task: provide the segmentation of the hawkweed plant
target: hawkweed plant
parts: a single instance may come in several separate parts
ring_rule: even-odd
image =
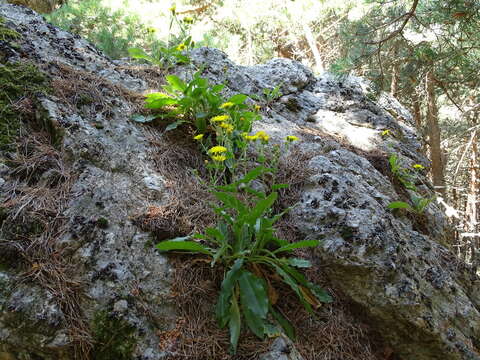
[[[229,326],[231,349],[235,354],[239,338],[243,320],[251,331],[260,338],[280,333],[282,329],[289,337],[294,338],[295,334],[292,326],[276,307],[278,295],[274,286],[275,280],[279,279],[291,288],[307,311],[312,312],[323,303],[331,302],[332,298],[325,290],[307,280],[300,270],[312,266],[308,260],[291,256],[295,249],[319,246],[320,240],[305,240],[294,243],[290,243],[275,236],[274,224],[290,209],[272,216],[271,209],[278,196],[277,192],[273,191],[267,194],[252,189],[249,183],[272,170],[261,166],[250,171],[241,179],[229,185],[215,187],[213,193],[220,205],[213,208],[220,219],[216,227],[207,228],[204,233],[165,241],[155,245],[159,251],[183,251],[204,254],[211,258],[211,266],[222,265],[225,272],[216,306],[216,318],[221,328]],[[240,191],[247,192],[255,200],[246,202],[239,199]]]

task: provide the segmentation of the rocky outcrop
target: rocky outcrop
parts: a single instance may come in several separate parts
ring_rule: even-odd
[[[46,24],[41,17],[22,7],[0,4],[0,16],[6,20],[4,25],[18,32],[20,38],[0,40],[0,58],[3,65],[29,61],[48,77],[47,91],[36,93],[32,100],[32,129],[48,134],[50,142],[37,150],[34,131],[24,135],[25,147],[4,150],[0,187],[2,234],[0,249],[0,359],[72,359],[72,343],[76,341],[79,359],[93,353],[97,359],[158,359],[176,355],[166,346],[158,347],[163,335],[174,330],[178,321],[171,292],[171,267],[165,257],[151,249],[152,235],[138,227],[133,218],[147,209],[162,206],[168,198],[167,182],[154,163],[148,129],[129,120],[141,107],[141,94],[150,88],[156,73],[149,67],[111,61],[82,39]],[[281,85],[282,96],[272,101],[255,127],[268,131],[276,142],[291,134],[301,138],[300,149],[309,155],[310,176],[302,192],[300,202],[291,215],[298,232],[307,239],[324,239],[312,256],[333,289],[349,303],[353,312],[375,330],[398,359],[480,359],[480,298],[479,281],[448,247],[448,230],[437,206],[432,203],[423,214],[413,215],[392,212],[387,205],[408,195],[389,170],[388,157],[395,152],[405,168],[417,163],[428,167],[409,115],[395,100],[385,96],[374,101],[367,85],[355,78],[340,79],[327,75],[316,78],[308,68],[290,60],[276,59],[262,65],[247,67],[236,66],[218,50],[203,48],[191,52],[192,64],[204,67],[203,75],[217,83],[227,83],[226,92],[262,96],[264,89]],[[278,339],[263,359],[284,359],[283,343]],[[188,78],[193,65],[175,68],[177,74]],[[417,187],[426,197],[432,194],[427,179]],[[45,159],[41,166],[24,166],[31,157]],[[40,217],[29,229],[11,230],[14,224],[24,225]],[[293,350],[291,359],[301,357]]]

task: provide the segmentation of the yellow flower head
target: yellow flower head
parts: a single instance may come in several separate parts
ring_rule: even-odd
[[[201,134],[194,136],[194,140],[201,140],[204,136],[204,134]]]
[[[224,129],[227,133],[229,133],[233,132],[234,128],[234,126],[230,124],[224,123],[223,122],[219,124],[220,127]]]
[[[413,168],[420,170],[426,169],[425,168],[423,165],[419,164],[415,164],[414,163]]]
[[[226,156],[224,155],[216,155],[212,156],[212,159],[215,161],[222,162],[226,160]]]
[[[269,135],[264,131],[260,131],[256,133],[256,136],[264,142],[268,142],[269,138]]]
[[[255,111],[260,111],[261,107],[260,105],[255,105],[254,107]]]
[[[233,107],[235,104],[231,102],[226,102],[222,104],[221,104],[219,108],[222,109]]]
[[[290,136],[286,136],[286,140],[289,142],[298,141],[299,139],[299,138],[295,136],[289,135]]]
[[[244,132],[246,133],[242,133],[242,136],[245,140],[250,141],[254,141],[258,139],[258,136],[256,135],[248,135],[248,133]]]
[[[179,44],[176,48],[176,50],[180,51],[184,51],[187,47],[184,43]]]
[[[391,132],[388,128],[387,130],[382,131],[381,136],[386,136],[384,137],[388,136],[391,136]]]
[[[193,24],[194,20],[192,17],[186,17],[182,19],[184,20],[183,21],[188,24]]]
[[[216,116],[210,119],[211,122],[221,122],[225,121],[229,119],[229,116],[227,115],[218,115],[220,116]]]
[[[214,146],[208,150],[208,153],[213,154],[218,154],[222,153],[227,152],[227,148],[222,146]]]
[[[174,4],[169,8],[169,12],[170,11],[173,13],[177,12],[176,11],[176,4]]]

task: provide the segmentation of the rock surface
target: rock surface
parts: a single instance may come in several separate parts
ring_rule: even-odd
[[[205,66],[204,75],[216,83],[227,83],[227,92],[261,96],[263,89],[281,85],[282,96],[265,108],[264,120],[254,125],[271,133],[273,141],[279,141],[287,135],[297,135],[301,140],[301,148],[312,155],[309,166],[313,171],[301,195],[301,202],[292,214],[299,231],[308,239],[323,239],[323,245],[313,253],[329,282],[351,305],[358,317],[371,325],[399,359],[480,360],[480,280],[456,259],[448,244],[447,227],[435,204],[430,205],[420,224],[415,218],[391,212],[386,205],[402,196],[389,171],[388,156],[395,152],[405,168],[417,163],[428,166],[415,133],[410,115],[393,99],[384,96],[376,102],[370,99],[368,85],[354,78],[340,80],[328,75],[317,78],[304,65],[285,59],[276,59],[262,65],[247,67],[236,66],[218,50],[202,48],[191,51],[192,63]],[[147,78],[105,57],[84,40],[49,25],[39,16],[22,7],[0,4],[0,15],[7,20],[6,25],[22,35],[15,45],[0,40],[0,54],[4,61],[32,61],[51,78],[53,86],[66,85],[55,80],[82,79],[94,87],[98,98],[86,99],[73,95],[76,107],[51,94],[38,96],[38,106],[44,122],[55,125],[57,133],[62,133],[60,150],[73,176],[67,200],[59,215],[65,223],[54,247],[73,270],[83,295],[77,299],[75,312],[59,299],[57,289],[38,285],[40,263],[32,261],[22,268],[0,266],[0,359],[71,359],[71,329],[67,326],[74,313],[83,318],[95,331],[93,340],[108,342],[108,334],[124,329],[118,347],[110,351],[119,359],[160,359],[172,354],[159,350],[158,332],[172,329],[176,321],[175,309],[169,296],[171,270],[165,257],[150,249],[151,235],[136,226],[131,219],[150,206],[160,206],[166,199],[165,181],[152,162],[146,130],[131,121],[129,116],[137,110],[134,95],[149,89]],[[2,202],[11,199],[11,189],[23,180],[14,171],[2,166],[0,196]],[[294,350],[289,358],[282,349],[286,344],[277,339],[263,359],[301,359]],[[175,69],[179,75],[189,76],[191,65]],[[52,177],[45,168],[38,182]],[[431,195],[429,183],[425,180],[424,192]],[[391,135],[382,135],[386,129]]]

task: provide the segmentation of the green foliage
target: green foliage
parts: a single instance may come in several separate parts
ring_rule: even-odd
[[[397,177],[397,178],[405,187],[405,188],[413,191],[417,190],[415,185],[413,181],[414,179],[410,171],[400,165],[398,157],[396,154],[392,154],[389,158],[390,169],[391,169],[393,175]]]
[[[417,188],[414,182],[420,179],[408,169],[401,166],[397,154],[392,154],[389,158],[389,162],[392,173],[393,173],[406,189],[416,192]],[[413,213],[422,214],[434,199],[435,198],[424,198],[411,193],[411,199],[412,205],[402,201],[395,201],[390,203],[387,207],[390,209],[405,209]],[[420,171],[425,169],[421,164],[414,164],[413,168]]]
[[[263,89],[264,99],[264,101],[266,106],[270,106],[273,102],[282,96],[282,93],[280,89],[282,85],[281,83],[280,83],[272,89],[267,88]]]
[[[132,47],[141,47],[149,49],[154,49],[157,45],[158,41],[155,34],[151,27],[143,23],[141,18],[137,15],[128,13],[122,10],[113,10],[103,5],[101,0],[71,0],[53,13],[45,15],[47,20],[53,24],[65,30],[76,33],[90,41],[109,56],[116,59],[128,56],[128,49]]]
[[[189,36],[184,42],[177,45],[168,46],[161,44],[157,46],[156,51],[156,56],[148,55],[143,49],[139,48],[132,48],[128,49],[128,53],[132,58],[140,60],[145,60],[162,68],[168,71],[174,66],[180,64],[186,64],[190,62],[189,56],[185,55],[185,50],[194,44]]]
[[[280,279],[292,289],[306,309],[311,312],[313,307],[319,306],[321,302],[332,302],[331,298],[325,291],[311,283],[296,268],[307,268],[311,266],[307,260],[287,257],[297,248],[316,247],[320,242],[316,240],[307,240],[294,243],[290,243],[275,236],[274,225],[284,213],[271,216],[271,209],[278,196],[277,192],[272,192],[268,195],[256,191],[249,186],[252,181],[272,171],[263,167],[257,167],[249,172],[241,179],[229,185],[217,187],[213,193],[221,205],[214,208],[221,219],[216,227],[207,228],[204,234],[196,234],[192,236],[170,240],[158,244],[157,249],[164,251],[178,250],[205,254],[211,257],[211,265],[221,264],[227,269],[216,306],[216,316],[220,327],[228,326],[230,330],[232,349],[236,350],[243,317],[250,330],[260,338],[278,330],[269,323],[267,316],[269,311],[288,335],[292,335],[292,328],[279,312],[274,310],[274,305],[267,295],[274,291],[272,283],[274,277],[270,275],[270,271],[278,275]],[[251,203],[239,199],[240,190],[252,195],[249,200],[256,199]]]
[[[196,72],[188,84],[175,75],[170,75],[166,77],[167,84],[163,88],[166,93],[153,93],[146,96],[146,107],[150,109],[165,109],[167,106],[170,110],[165,113],[157,115],[161,118],[177,119],[167,127],[167,130],[172,130],[185,123],[190,123],[194,125],[199,133],[203,133],[207,132],[208,120],[212,117],[220,113],[219,107],[223,101],[220,93],[224,86],[223,85],[211,86],[207,79],[201,77],[200,72]]]
[[[174,6],[170,10],[171,17],[169,29],[169,39],[165,42],[157,42],[153,48],[152,55],[148,55],[143,49],[137,48],[132,48],[128,49],[129,54],[133,59],[145,60],[162,68],[168,71],[169,69],[178,64],[186,64],[190,62],[190,58],[185,53],[185,51],[196,46],[190,35],[190,29],[193,22],[193,18],[187,18],[179,19]],[[177,25],[179,30],[177,35],[172,34],[173,25]]]
[[[402,201],[399,201],[391,202],[388,206],[389,209],[405,209],[411,212],[418,214],[422,214],[433,200],[433,198],[425,198],[416,196],[412,196],[412,205]]]

